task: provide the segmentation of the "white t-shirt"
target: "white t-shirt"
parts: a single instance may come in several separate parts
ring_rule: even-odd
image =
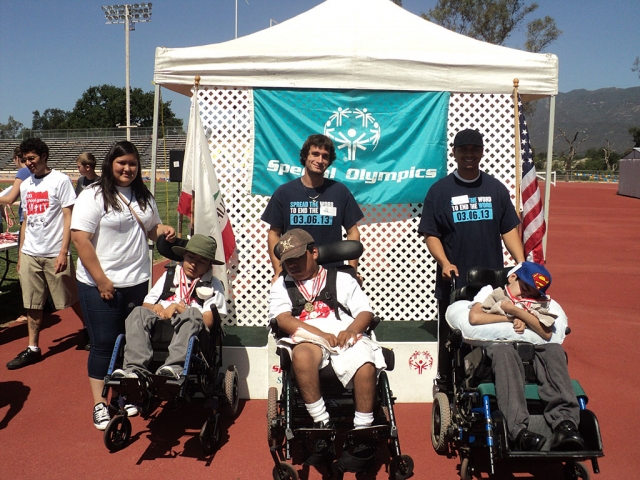
[[[326,308],[324,302],[317,300],[314,304],[316,316],[312,319],[305,311],[299,318],[325,332],[336,335],[347,327],[360,312],[373,312],[366,296],[355,279],[347,273],[338,271],[336,279],[337,301],[351,311],[352,317],[341,311],[339,320],[337,319],[333,310]],[[274,318],[283,313],[292,311],[292,304],[285,286],[285,278],[281,275],[271,288],[269,307],[269,318]],[[314,279],[302,282],[307,291],[312,292]],[[319,291],[326,285],[326,278],[320,286]],[[291,281],[290,276],[285,277]]]
[[[149,280],[151,268],[148,248],[145,234],[128,207],[118,195],[117,199],[121,207],[121,212],[114,211],[111,207],[105,213],[103,197],[99,186],[92,185],[81,192],[77,198],[71,221],[71,229],[93,233],[92,243],[104,273],[113,283],[115,288],[120,288],[134,286]],[[132,193],[131,187],[116,187],[125,197],[131,200],[131,205],[148,232],[161,223],[155,201],[151,198],[148,206],[143,213]],[[96,287],[96,283],[82,263],[81,259],[78,260],[76,275],[78,281]]]
[[[211,281],[212,292],[206,292],[196,288],[194,292],[190,296],[191,300],[187,306],[197,308],[202,312],[209,311],[213,303],[220,314],[227,314],[227,308],[224,293],[224,288],[222,284],[217,278],[212,276],[211,270],[201,277],[203,282]],[[179,303],[183,299],[180,294],[179,283],[182,269],[182,265],[177,265],[175,270],[173,282],[174,287],[176,287],[175,296],[159,302],[162,307],[166,308],[173,303]],[[143,303],[155,304],[163,293],[164,285],[167,273],[166,271],[154,285],[145,298]],[[186,292],[190,292],[193,281],[185,276],[186,280]],[[202,307],[195,299],[195,295],[204,300]]]
[[[50,258],[57,257],[62,247],[64,224],[63,208],[73,207],[76,199],[72,183],[67,175],[53,169],[50,173],[41,178],[37,178],[33,174],[20,184],[21,203],[27,215],[25,236],[21,252],[36,257],[46,257]]]

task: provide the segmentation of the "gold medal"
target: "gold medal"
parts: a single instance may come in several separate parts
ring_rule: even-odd
[[[313,304],[314,303],[308,302],[304,304],[304,310],[309,313],[314,311],[315,308]]]

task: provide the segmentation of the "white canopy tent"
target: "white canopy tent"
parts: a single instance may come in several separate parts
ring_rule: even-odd
[[[536,54],[486,43],[453,32],[427,21],[397,6],[389,0],[328,0],[316,7],[290,20],[248,36],[219,44],[174,49],[159,47],[156,51],[154,82],[162,86],[189,96],[196,75],[201,77],[201,85],[215,85],[257,87],[437,91],[473,93],[511,93],[513,78],[519,78],[524,100],[556,95],[558,82],[558,58],[551,54]],[[310,34],[310,30],[323,25],[324,34]]]
[[[388,0],[327,0],[316,7],[289,20],[251,35],[222,43],[184,48],[157,47],[154,72],[156,94],[152,156],[152,189],[155,190],[159,95],[162,87],[190,96],[196,77],[200,77],[200,85],[206,88],[221,89],[283,88],[288,89],[424,91],[441,91],[463,96],[467,94],[508,96],[513,93],[514,78],[519,80],[519,92],[525,101],[551,96],[547,151],[547,178],[550,177],[554,125],[555,97],[558,92],[558,58],[552,54],[537,54],[486,43],[447,30],[407,11]],[[548,225],[550,182],[545,182],[544,215]],[[319,25],[323,25],[323,35],[309,33]],[[466,117],[463,112],[456,117]]]
[[[195,77],[199,75],[201,85],[213,86],[382,90],[433,91],[509,94],[513,92],[513,79],[519,79],[519,92],[525,101],[551,96],[548,135],[547,179],[550,175],[556,96],[558,92],[558,58],[552,54],[537,54],[486,43],[461,35],[429,22],[399,7],[389,0],[327,0],[313,9],[275,26],[241,38],[217,44],[183,48],[157,47],[153,79],[156,87],[156,114],[154,118],[154,133],[157,132],[157,111],[160,86],[190,96]],[[545,218],[548,222],[550,182],[545,183]],[[310,34],[310,29],[322,25],[326,34]],[[153,169],[155,174],[155,145],[153,146]]]

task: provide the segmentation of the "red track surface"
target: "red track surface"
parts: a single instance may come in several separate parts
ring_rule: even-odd
[[[108,479],[159,478],[270,479],[272,466],[266,440],[266,400],[242,401],[239,418],[231,425],[219,451],[211,458],[202,455],[197,435],[204,418],[200,405],[186,407],[177,412],[158,409],[151,420],[133,418],[133,442],[124,450],[111,455],[103,445],[102,436],[91,424],[91,399],[86,376],[86,352],[76,349],[80,324],[68,308],[48,319],[40,337],[45,359],[39,364],[15,371],[7,371],[3,365],[26,346],[26,325],[16,325],[0,331],[0,479],[62,479],[77,478]],[[601,474],[593,477],[599,479],[640,478],[637,437],[640,433],[640,383],[636,380],[639,369],[640,329],[640,200],[616,196],[616,185],[560,184],[552,189],[548,249],[548,266],[553,276],[551,295],[559,301],[568,314],[573,332],[564,345],[569,355],[571,376],[578,378],[590,397],[589,407],[599,417],[606,455],[600,462]],[[429,442],[431,404],[396,404],[402,450],[415,460],[415,479],[456,479],[458,460],[436,456]],[[554,471],[538,472],[535,478],[555,478]],[[523,476],[506,470],[500,477],[513,478]],[[382,470],[372,479],[388,478]],[[308,479],[320,479],[320,475],[314,471]]]

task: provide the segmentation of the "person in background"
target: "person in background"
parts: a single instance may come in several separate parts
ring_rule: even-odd
[[[427,192],[418,229],[437,265],[435,296],[438,301],[438,370],[436,388],[443,390],[450,390],[452,359],[445,344],[451,331],[445,319],[446,310],[450,304],[451,272],[458,278],[456,288],[466,286],[468,269],[474,267],[500,269],[504,267],[502,241],[517,263],[524,262],[524,251],[518,228],[520,222],[507,189],[500,181],[480,170],[479,166],[483,155],[483,136],[478,130],[465,129],[458,132],[454,138],[453,155],[458,167],[455,171],[434,184]]]
[[[96,158],[91,152],[84,152],[77,156],[76,162],[80,176],[77,181],[75,189],[76,195],[79,195],[82,190],[100,179],[95,170],[96,166]]]
[[[119,334],[125,333],[125,320],[130,312],[130,305],[141,306],[147,293],[151,270],[151,262],[147,240],[155,241],[163,233],[170,242],[175,241],[175,231],[172,227],[162,224],[155,200],[143,181],[139,153],[133,142],[121,141],[114,144],[104,159],[101,178],[80,193],[71,222],[71,237],[78,253],[77,282],[81,306],[85,317],[91,345],[88,361],[88,377],[93,399],[93,422],[97,429],[104,430],[111,418],[102,392],[114,344]],[[135,406],[125,405],[129,415],[138,414]]]
[[[16,200],[20,200],[20,187],[23,181],[30,177],[31,173],[29,169],[25,166],[25,162],[20,151],[20,145],[14,148],[13,156],[13,160],[17,170],[14,181],[11,187],[9,187],[4,195],[0,196],[0,205],[10,207]],[[18,209],[18,217],[21,226],[24,218],[22,204],[20,201]],[[17,322],[23,322],[27,321],[27,316],[23,314],[16,319]]]
[[[300,228],[308,232],[314,239],[318,246],[342,240],[343,226],[348,240],[360,240],[360,233],[357,225],[364,215],[348,188],[340,182],[324,178],[324,174],[336,158],[335,148],[331,139],[324,135],[316,134],[308,137],[301,149],[299,161],[304,168],[304,173],[302,177],[286,183],[277,188],[260,218],[270,225],[268,236],[268,250],[274,271],[272,283],[276,281],[282,269],[281,263],[274,254],[274,249],[282,234],[293,228]],[[307,205],[308,214],[294,214],[301,205]],[[349,264],[357,271],[358,260],[349,260]]]
[[[49,295],[57,309],[62,309],[72,306],[81,320],[82,318],[78,303],[78,298],[73,265],[70,254],[70,226],[72,210],[75,202],[75,196],[71,182],[68,176],[48,166],[49,152],[47,144],[38,138],[30,138],[23,141],[20,146],[21,154],[32,175],[20,184],[21,202],[24,207],[24,220],[21,226],[17,267],[20,279],[24,306],[27,310],[28,326],[28,347],[7,364],[8,370],[18,369],[39,362],[42,356],[39,346],[39,336],[43,315],[44,306]]]

